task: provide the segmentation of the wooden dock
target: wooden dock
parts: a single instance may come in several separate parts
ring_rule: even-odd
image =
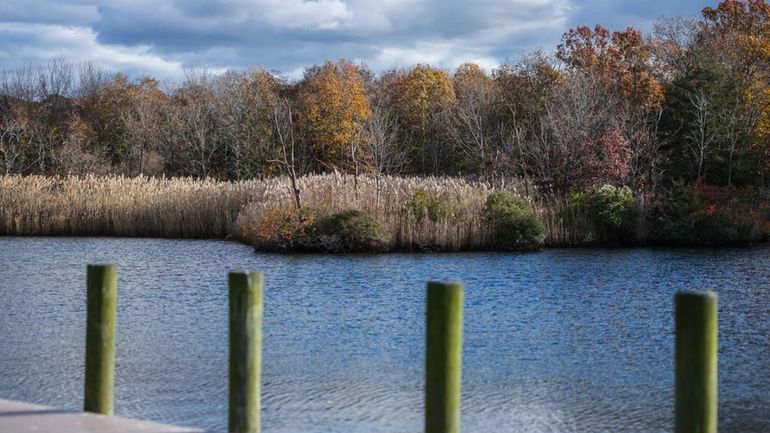
[[[164,433],[199,433],[199,430],[147,421],[89,413],[72,411],[39,405],[0,399],[0,432],[5,433]]]

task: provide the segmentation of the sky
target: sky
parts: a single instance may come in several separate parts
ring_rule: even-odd
[[[62,57],[72,62],[95,61],[113,72],[168,78],[181,76],[186,69],[206,68],[211,71],[257,66],[280,72],[291,77],[300,76],[305,67],[331,59],[345,58],[366,64],[375,72],[422,63],[451,69],[465,62],[474,62],[488,69],[537,49],[553,50],[566,30],[575,26],[601,24],[613,30],[631,26],[651,31],[653,21],[662,16],[697,16],[705,6],[714,6],[717,2],[705,0],[306,0],[0,0],[0,70],[12,69],[20,65],[43,62],[53,57]]]

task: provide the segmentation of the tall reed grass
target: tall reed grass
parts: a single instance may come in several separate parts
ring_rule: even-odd
[[[84,177],[0,176],[0,235],[91,235],[181,238],[220,238],[235,236],[245,241],[244,232],[269,209],[284,209],[293,206],[289,181],[284,178],[228,182],[205,179],[106,176],[102,177],[89,175]],[[299,179],[303,206],[331,213],[352,209],[362,210],[379,224],[385,249],[416,249],[469,250],[486,248],[491,240],[491,230],[483,215],[484,202],[491,193],[502,188],[486,183],[455,178],[360,177],[355,184],[352,177],[338,174],[307,176]],[[520,194],[533,214],[546,226],[546,245],[570,245],[578,243],[589,229],[587,218],[577,214],[562,200],[539,196],[535,193],[525,196],[520,185],[508,182],[504,188]],[[446,211],[436,218],[417,218],[404,209],[419,188],[445,205]]]

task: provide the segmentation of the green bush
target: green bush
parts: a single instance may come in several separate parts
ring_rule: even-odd
[[[676,181],[669,187],[658,192],[650,206],[651,239],[657,243],[687,244],[691,242],[695,227],[694,220],[691,216],[700,209],[700,203],[693,188],[681,181]]]
[[[278,208],[269,208],[261,209],[243,217],[240,222],[241,238],[261,250],[290,251],[352,252],[361,251],[375,251],[381,248],[381,237],[380,228],[376,221],[360,210],[348,210],[333,214],[329,214],[317,209],[304,208],[299,213],[293,207],[285,206]]]
[[[637,214],[637,206],[632,191],[627,186],[617,187],[610,185],[605,185],[600,188],[574,194],[571,198],[571,205],[576,206],[582,206],[597,232],[597,238],[605,242],[616,242],[625,243],[632,242],[635,238],[634,226]]]
[[[314,229],[305,241],[307,248],[329,252],[341,252],[370,251],[378,249],[381,239],[380,227],[375,220],[360,210],[347,210],[319,218],[315,221]]]
[[[522,200],[516,197],[511,192],[494,192],[487,198],[484,209],[484,218],[492,225],[496,245],[501,248],[510,249],[525,249],[538,248],[542,246],[545,238],[545,230],[542,224],[532,215],[528,212]]]
[[[413,197],[403,205],[403,212],[419,221],[427,216],[430,221],[435,222],[451,214],[453,210],[441,197],[430,194],[423,188],[417,188],[414,192]]]
[[[731,215],[730,212],[737,213],[735,209],[730,209],[727,205],[716,203],[701,197],[695,186],[686,184],[682,181],[677,181],[657,194],[650,206],[650,222],[652,226],[651,238],[653,242],[661,244],[688,245],[717,245],[740,244],[752,242],[758,236],[755,222],[751,221],[751,216],[746,212],[742,215]]]

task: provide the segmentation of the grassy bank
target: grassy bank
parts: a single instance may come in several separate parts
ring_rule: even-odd
[[[0,181],[0,235],[94,235],[183,238],[222,238],[232,235],[248,243],[258,243],[255,231],[281,221],[266,221],[295,213],[288,180],[281,178],[232,182],[178,178],[169,179],[148,177],[90,176],[79,177],[1,176]],[[377,223],[378,249],[432,249],[463,250],[486,248],[491,240],[491,230],[483,215],[485,200],[496,189],[484,184],[449,178],[382,178],[360,177],[355,185],[353,177],[338,175],[319,175],[299,178],[303,206],[316,218],[356,209]],[[527,202],[534,210],[535,202]]]
[[[229,182],[183,178],[96,176],[73,177],[0,176],[0,235],[90,235],[179,238],[223,238],[232,236],[259,249],[344,251],[355,250],[431,250],[530,249],[545,246],[563,246],[644,243],[650,230],[646,204],[620,189],[606,189],[570,197],[541,196],[517,184],[503,186],[452,178],[358,177],[329,174],[299,178],[303,210],[297,213],[288,180],[283,178]],[[765,235],[752,228],[749,240],[757,240]],[[696,209],[685,216],[703,214]]]

